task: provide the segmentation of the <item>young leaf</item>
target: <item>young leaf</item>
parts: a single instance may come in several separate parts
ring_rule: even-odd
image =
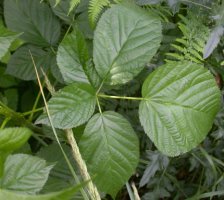
[[[46,3],[42,3],[38,0],[4,0],[4,15],[7,27],[13,31],[19,32],[23,32],[21,38],[30,43],[35,44],[39,46],[48,46],[55,45],[58,41],[60,34],[60,24],[57,18],[53,14],[51,10]]]
[[[67,35],[59,46],[57,56],[57,63],[61,72],[62,76],[64,80],[67,84],[74,82],[83,82],[88,83],[88,79],[83,69],[83,67],[88,60],[89,59],[88,48],[86,44],[85,40],[82,34],[82,33],[77,30],[70,33],[72,34]]]
[[[86,122],[92,115],[94,113],[96,100],[95,94],[95,90],[89,85],[84,83],[74,83],[67,86],[60,90],[50,99],[48,104],[51,117],[53,121],[55,128],[66,129],[75,127],[80,125]],[[36,123],[49,124],[49,122],[46,112],[37,119]]]
[[[0,199],[15,200],[70,200],[72,196],[80,190],[80,188],[84,186],[86,184],[79,184],[79,185],[62,190],[63,191],[48,193],[50,194],[38,195],[33,195],[19,194],[12,191],[6,190],[4,190],[0,189]]]
[[[86,160],[88,169],[92,176],[96,175],[93,181],[95,182],[97,187],[101,190],[112,195],[114,197],[121,188],[134,172],[139,160],[139,146],[138,139],[133,129],[128,121],[124,117],[117,113],[110,111],[108,111],[101,114],[97,114],[92,117],[88,123],[86,127],[83,135],[79,143],[80,150],[84,159]]]
[[[142,90],[142,96],[146,99],[140,103],[139,114],[141,123],[146,133],[155,144],[160,151],[169,156],[175,156],[189,151],[196,146],[205,138],[213,123],[214,118],[220,107],[220,92],[213,77],[207,69],[200,65],[187,62],[171,62],[171,63],[160,67],[148,76],[143,85]]]
[[[98,73],[102,79],[106,79],[105,81],[112,85],[125,83],[129,81],[141,71],[146,63],[149,62],[156,52],[160,45],[162,35],[161,32],[161,23],[153,14],[135,6],[127,4],[119,4],[113,6],[103,14],[97,25],[94,37],[94,45],[93,54],[95,66]]]
[[[6,29],[3,25],[2,21],[0,19],[0,59],[4,57],[13,41],[18,37],[19,37],[20,34],[15,33]]]
[[[7,128],[0,130],[0,151],[11,152],[18,149],[27,142],[27,141],[32,134],[31,130],[27,129],[29,128],[24,128],[20,127],[22,128]]]
[[[18,192],[29,194],[34,194],[40,191],[46,182],[48,178],[49,173],[53,166],[54,165],[47,165],[45,160],[30,155],[22,154],[17,154],[13,155],[10,155],[6,160],[4,168],[4,172],[2,177],[0,181],[1,183],[1,188],[11,190],[15,190]]]

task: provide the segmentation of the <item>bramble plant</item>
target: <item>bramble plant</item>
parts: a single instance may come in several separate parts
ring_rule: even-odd
[[[221,110],[222,104],[220,91],[223,69],[215,66],[222,61],[219,51],[223,32],[224,14],[222,9],[218,10],[215,27],[212,31],[206,20],[209,16],[208,10],[217,10],[217,5],[224,7],[224,3],[218,1],[213,4],[187,1],[158,1],[142,0],[133,1],[85,0],[50,0],[46,1],[32,0],[5,0],[2,6],[2,12],[0,20],[0,52],[1,66],[0,70],[2,93],[0,100],[0,111],[2,124],[0,132],[0,198],[9,199],[63,199],[125,199],[124,184],[131,200],[144,199],[156,199],[168,197],[178,199],[191,197],[198,199],[222,194],[219,183],[223,181],[218,176],[224,166],[223,161],[209,155],[201,144],[205,141],[207,135],[211,130],[215,132],[221,127],[217,113]],[[173,161],[189,156],[189,175],[194,168],[198,174],[201,164],[207,171],[207,161],[215,174],[211,194],[206,189],[186,191],[180,186],[177,178],[171,174],[178,170],[177,164],[171,169],[171,156]],[[136,188],[135,183],[141,188],[146,185],[146,191]],[[206,186],[208,180],[205,179],[204,188],[212,186]],[[24,90],[28,85],[33,88]],[[220,170],[214,163],[221,165]],[[129,183],[130,177],[132,181],[131,187]],[[177,194],[175,187],[180,190]],[[160,174],[159,180],[156,175]],[[176,193],[173,197],[172,192]]]

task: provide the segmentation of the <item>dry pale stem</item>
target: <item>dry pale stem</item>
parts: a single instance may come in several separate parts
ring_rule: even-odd
[[[131,185],[134,193],[135,200],[141,200],[139,196],[138,191],[133,181]]]
[[[86,164],[84,160],[83,160],[80,152],[76,141],[74,137],[73,132],[71,129],[67,129],[65,130],[67,137],[68,141],[71,146],[72,150],[72,153],[75,160],[76,161],[80,171],[82,178],[83,176],[84,181],[89,181],[87,185],[87,188],[92,200],[101,200],[101,198],[96,187],[91,180],[91,178],[88,172]]]

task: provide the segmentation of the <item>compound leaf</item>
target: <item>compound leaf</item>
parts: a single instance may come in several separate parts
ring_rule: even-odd
[[[96,176],[93,181],[94,181],[99,189],[105,192],[110,194],[114,197],[116,194],[130,177],[133,174],[138,163],[139,155],[139,146],[138,139],[133,129],[128,121],[124,117],[119,114],[112,111],[108,111],[101,114],[97,114],[92,117],[85,128],[84,133],[79,143],[80,150],[84,159],[86,160],[88,169],[91,174]]]
[[[207,69],[200,65],[189,62],[172,62],[160,67],[148,76],[143,85],[142,90],[142,95],[145,99],[140,103],[139,114],[141,123],[146,133],[155,144],[160,151],[169,156],[175,156],[189,151],[200,143],[205,138],[213,123],[214,118],[220,107],[220,92],[213,77]]]

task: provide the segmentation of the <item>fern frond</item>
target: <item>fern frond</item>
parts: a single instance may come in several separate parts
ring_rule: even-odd
[[[196,63],[202,63],[203,61],[203,53],[204,49],[209,33],[209,28],[203,24],[203,19],[200,18],[196,16],[192,13],[188,13],[187,17],[182,16],[184,15],[179,15],[181,22],[178,23],[178,27],[181,31],[183,35],[181,38],[176,39],[174,44],[171,44],[172,48],[173,48],[174,52],[169,53],[165,54],[172,60],[189,60]]]
[[[108,6],[110,5],[110,1],[108,0],[90,0],[89,5],[88,11],[89,15],[89,21],[92,28],[94,28],[98,19],[98,18],[104,7]]]
[[[69,10],[68,14],[70,14],[70,13],[80,2],[80,0],[70,0],[70,3]]]

